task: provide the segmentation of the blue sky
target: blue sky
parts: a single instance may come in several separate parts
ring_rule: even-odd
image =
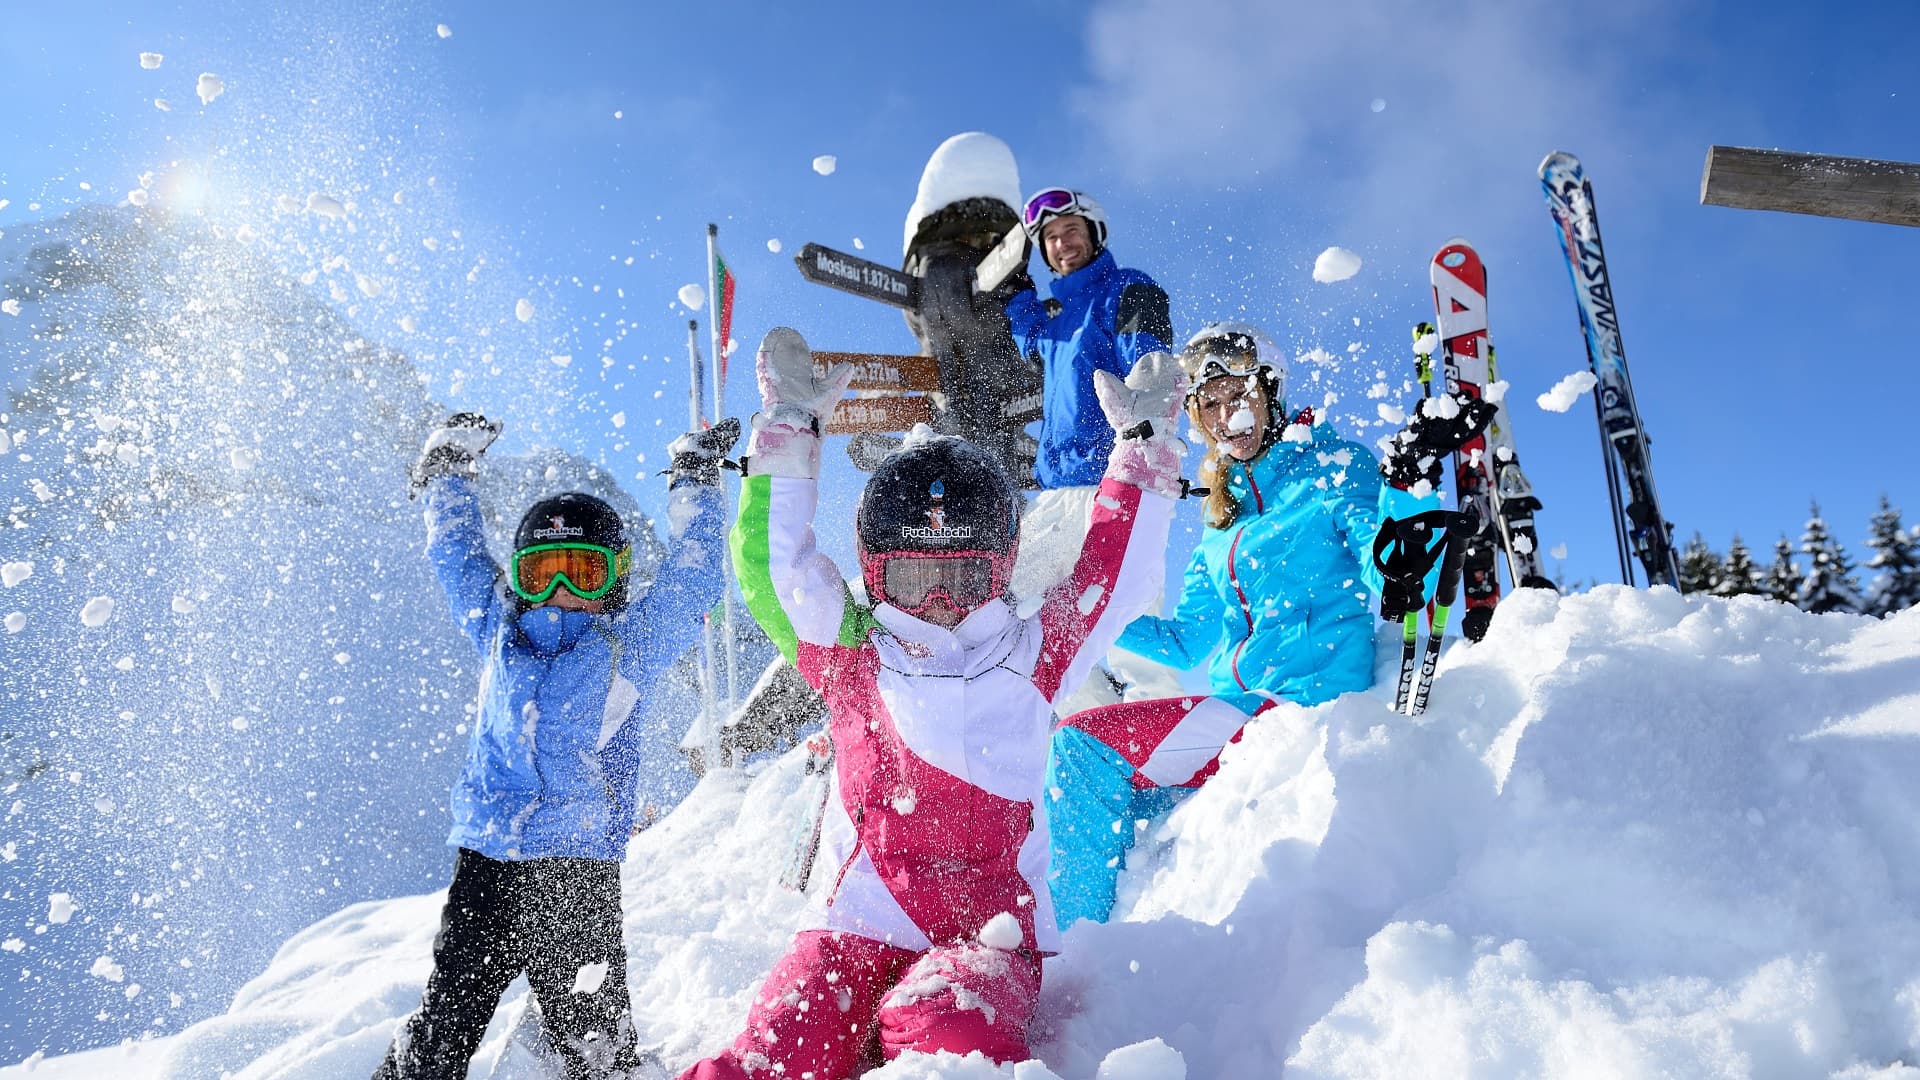
[[[1533,398],[1585,364],[1570,291],[1532,170],[1550,149],[1579,153],[1594,180],[1626,341],[1664,506],[1682,540],[1697,529],[1722,549],[1736,530],[1758,549],[1799,533],[1812,497],[1860,560],[1867,517],[1882,491],[1920,520],[1920,486],[1910,465],[1909,325],[1920,233],[1896,227],[1699,207],[1696,192],[1707,146],[1722,143],[1920,161],[1920,69],[1910,58],[1920,14],[1914,4],[1464,3],[1376,0],[1322,6],[1237,0],[1099,0],[1093,3],[844,6],[344,3],[260,16],[252,5],[103,2],[0,13],[0,230],[89,201],[117,201],[152,170],[154,191],[184,202],[193,177],[211,221],[250,228],[297,273],[346,257],[343,297],[370,335],[415,353],[442,401],[504,415],[516,440],[555,442],[602,457],[657,507],[661,448],[685,420],[684,320],[675,290],[703,277],[703,225],[714,220],[741,280],[736,331],[744,360],[766,327],[792,323],[821,348],[908,352],[913,343],[897,313],[802,282],[790,258],[809,239],[897,265],[901,222],[926,157],[949,134],[980,128],[1013,146],[1026,190],[1059,182],[1095,191],[1109,208],[1114,252],[1169,288],[1178,332],[1229,315],[1262,324],[1295,355],[1319,347],[1337,356],[1335,421],[1371,443],[1375,369],[1397,388],[1410,370],[1407,327],[1432,313],[1425,261],[1450,236],[1472,239],[1491,268],[1491,314],[1521,456],[1544,503],[1539,533],[1565,579],[1618,580],[1591,404],[1549,414]],[[1331,286],[1310,280],[1313,256],[1334,243],[1361,254],[1361,273]],[[345,222],[276,211],[274,199],[316,191],[353,204]],[[857,486],[835,450],[828,509],[850,509]],[[219,73],[227,92],[204,108],[193,95],[198,72]],[[730,384],[737,412],[753,389],[744,361]],[[838,156],[831,176],[810,169],[818,154]],[[139,52],[164,53],[161,68],[142,70]]]

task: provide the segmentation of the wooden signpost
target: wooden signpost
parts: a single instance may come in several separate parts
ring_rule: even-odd
[[[807,243],[794,259],[802,275],[812,282],[836,288],[908,310],[915,310],[919,302],[917,279],[903,272],[825,247],[816,243]]]
[[[1920,164],[1713,145],[1707,155],[1699,194],[1702,204],[1747,209],[1769,210],[1909,226],[1920,226]]]

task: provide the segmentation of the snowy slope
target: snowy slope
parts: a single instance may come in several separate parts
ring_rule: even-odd
[[[1257,722],[1204,790],[1142,839],[1114,926],[1078,925],[1047,972],[1038,1063],[996,1070],[979,1061],[901,1060],[874,1077],[1160,1080],[1181,1077],[1917,1077],[1920,1054],[1920,662],[1920,609],[1886,620],[1810,615],[1760,599],[1717,600],[1609,587],[1571,598],[1524,590],[1503,605],[1486,642],[1446,653],[1428,715],[1416,721],[1390,713],[1378,694],[1355,695],[1312,710],[1282,707]],[[788,757],[756,774],[713,776],[666,822],[635,839],[626,869],[627,932],[642,1028],[676,1069],[732,1039],[756,983],[783,945],[800,900],[773,884],[798,796],[799,762]],[[426,975],[436,897],[354,905],[293,938],[224,1015],[140,1048],[41,1063],[34,1076],[93,1076],[107,1062],[118,1077],[360,1077],[370,1071]],[[495,1054],[507,1002],[482,1058]]]

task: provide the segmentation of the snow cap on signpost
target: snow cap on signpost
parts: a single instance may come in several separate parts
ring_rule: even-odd
[[[903,255],[909,252],[921,223],[928,215],[965,199],[984,198],[999,200],[1017,215],[1022,199],[1017,167],[1011,149],[997,137],[978,131],[962,133],[948,138],[936,149],[924,168],[915,200],[906,216],[903,239]]]

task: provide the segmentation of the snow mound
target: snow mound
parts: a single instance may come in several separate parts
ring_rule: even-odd
[[[1446,649],[1426,716],[1412,719],[1389,710],[1397,648],[1383,629],[1375,689],[1310,709],[1283,704],[1263,714],[1223,756],[1219,773],[1179,809],[1140,834],[1112,925],[1076,924],[1048,966],[1033,1047],[1040,1061],[998,1066],[977,1057],[905,1056],[867,1075],[878,1080],[1178,1080],[1185,1076],[1558,1078],[1696,1076],[1909,1076],[1920,1057],[1920,793],[1910,781],[1920,768],[1920,608],[1884,620],[1806,613],[1752,596],[1728,600],[1608,586],[1575,597],[1524,589],[1503,600],[1485,642]],[[807,900],[776,885],[788,833],[806,798],[801,750],[752,771],[712,774],[664,821],[633,839],[624,868],[625,927],[640,1034],[675,1071],[729,1043]],[[440,896],[355,904],[293,937],[223,1015],[137,1050],[165,1076],[344,1077],[370,1073],[426,977]],[[485,1075],[525,994],[517,985],[503,1004],[474,1069]],[[38,1076],[83,1076],[80,1057],[42,1061]]]
[[[1362,265],[1360,257],[1352,251],[1336,246],[1325,248],[1317,257],[1312,270],[1313,280],[1320,283],[1333,283],[1348,280],[1358,273]]]
[[[1023,204],[1017,166],[1011,149],[997,137],[978,131],[962,133],[948,138],[933,153],[923,170],[916,197],[906,216],[903,238],[903,255],[910,245],[923,218],[951,204],[972,198],[998,199],[1017,211]]]

